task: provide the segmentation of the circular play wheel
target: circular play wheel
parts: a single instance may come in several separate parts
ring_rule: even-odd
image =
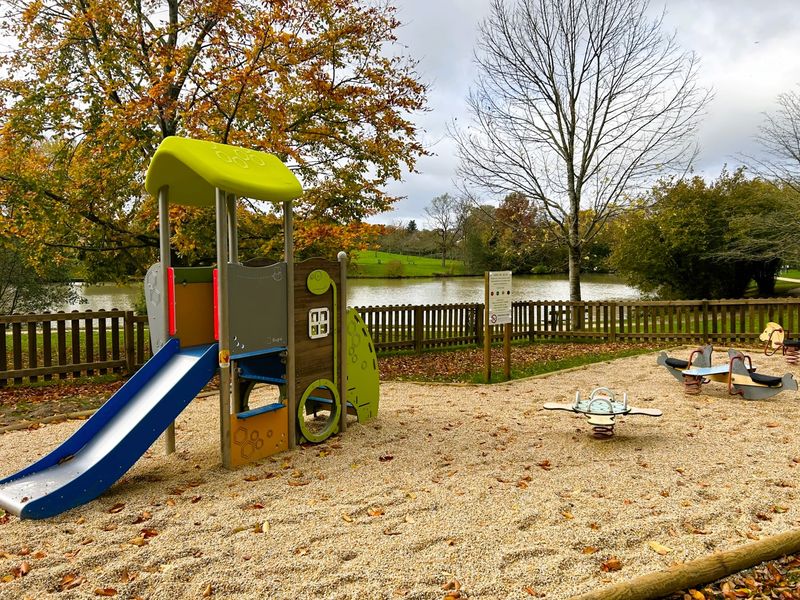
[[[338,430],[339,419],[341,412],[341,403],[336,385],[328,379],[318,379],[310,384],[303,393],[298,403],[297,417],[299,430],[304,438],[309,442],[316,443],[322,442]]]

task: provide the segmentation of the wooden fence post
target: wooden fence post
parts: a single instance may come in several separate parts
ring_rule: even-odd
[[[608,340],[611,344],[616,342],[616,309],[617,307],[616,302],[609,302],[607,309],[609,317],[607,321],[608,333]]]
[[[135,367],[134,344],[134,315],[133,311],[125,311],[124,320],[124,338],[126,365],[127,375],[133,375]]]
[[[423,348],[423,320],[424,318],[422,306],[414,306],[414,349],[417,354],[421,353]]]
[[[475,338],[477,346],[482,347],[484,338],[484,304],[476,304],[472,307],[475,312]]]
[[[709,338],[708,315],[708,309],[709,307],[708,300],[703,299],[702,304],[702,313],[703,343],[708,345]]]
[[[535,313],[534,304],[532,301],[528,301],[528,338],[531,343],[535,341],[535,337],[534,333],[535,329],[534,323],[535,317]]]

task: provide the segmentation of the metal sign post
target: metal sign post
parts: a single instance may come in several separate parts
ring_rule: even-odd
[[[490,271],[485,273],[484,360],[484,379],[487,384],[491,379],[491,346],[492,338],[491,329],[493,325],[504,325],[504,374],[506,379],[510,379],[510,341],[512,317],[512,271]]]

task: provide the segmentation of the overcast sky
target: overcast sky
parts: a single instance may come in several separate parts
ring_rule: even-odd
[[[700,59],[700,84],[714,89],[714,96],[697,136],[701,151],[695,170],[709,178],[716,178],[725,162],[732,167],[738,165],[736,154],[758,152],[753,140],[765,111],[774,110],[776,95],[796,88],[800,81],[800,8],[798,0],[666,0],[665,30],[675,33],[682,48],[696,53]],[[412,219],[424,224],[424,209],[433,197],[446,193],[455,194],[454,176],[457,163],[452,141],[447,138],[446,125],[453,120],[466,124],[465,99],[476,74],[472,59],[478,24],[488,14],[489,0],[395,0],[400,19],[404,24],[397,34],[408,54],[418,60],[421,78],[430,85],[429,100],[430,111],[414,118],[421,130],[422,140],[433,155],[419,160],[416,174],[407,174],[402,182],[394,182],[387,187],[390,194],[407,197],[395,205],[394,211],[371,218],[371,222],[389,224]],[[662,2],[651,1],[651,6],[660,9]]]

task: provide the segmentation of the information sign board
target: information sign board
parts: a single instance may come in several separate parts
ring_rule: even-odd
[[[512,323],[512,271],[490,271],[488,281],[488,317],[490,325],[508,324]]]

